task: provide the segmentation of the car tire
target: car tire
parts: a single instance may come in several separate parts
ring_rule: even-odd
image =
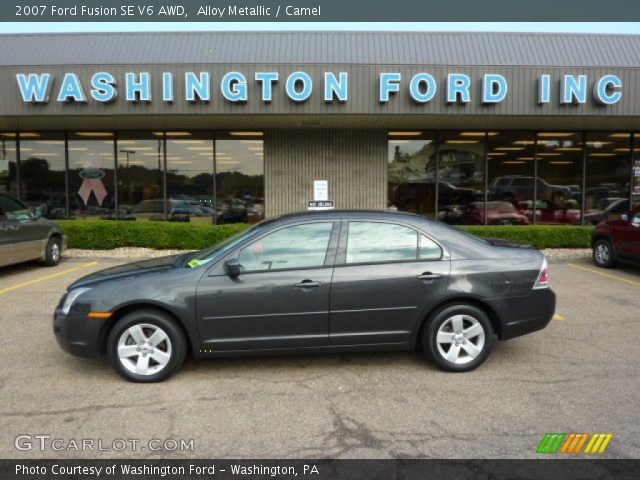
[[[606,239],[599,239],[594,243],[593,252],[593,260],[596,266],[603,268],[611,268],[615,265],[616,261],[616,254],[613,246],[610,240]]]
[[[465,372],[473,370],[479,366],[489,357],[494,341],[494,331],[491,323],[486,313],[479,308],[468,304],[457,304],[444,307],[433,314],[423,332],[422,343],[424,353],[430,359],[442,370],[452,372]]]
[[[59,264],[61,257],[62,248],[62,244],[61,239],[57,236],[52,236],[48,241],[45,248],[44,257],[44,264],[47,266],[55,266]]]
[[[107,353],[110,364],[119,374],[129,381],[146,383],[157,382],[164,380],[177,371],[183,362],[186,355],[187,345],[185,335],[174,319],[162,312],[155,310],[145,309],[131,312],[120,319],[112,329],[107,340]]]

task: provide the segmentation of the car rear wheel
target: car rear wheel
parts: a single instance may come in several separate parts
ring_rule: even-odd
[[[45,266],[55,266],[59,264],[61,256],[61,245],[62,243],[60,238],[56,236],[49,238],[45,249],[44,262]]]
[[[593,249],[593,258],[594,262],[598,267],[605,268],[609,268],[613,267],[616,261],[616,257],[614,249],[612,244],[609,240],[605,239],[600,239],[595,242]]]
[[[454,372],[464,372],[473,370],[483,363],[489,355],[493,345],[494,333],[490,320],[482,310],[472,305],[460,304],[446,307],[435,314],[424,331],[422,342],[424,352],[431,359],[443,370]]]
[[[107,341],[107,352],[110,363],[119,374],[128,380],[136,382],[157,382],[166,379],[180,367],[185,357],[187,345],[185,337],[182,331],[169,316],[161,312],[153,310],[140,310],[129,313],[119,320],[111,331]]]

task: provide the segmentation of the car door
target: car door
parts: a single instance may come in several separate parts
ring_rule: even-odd
[[[14,263],[12,254],[13,244],[17,242],[16,229],[17,227],[7,220],[7,219],[0,207],[0,266],[9,265]]]
[[[0,195],[0,209],[3,214],[3,235],[6,234],[11,244],[11,263],[15,263],[35,259],[41,256],[47,237],[49,227],[34,219],[27,207],[19,201],[8,195]]]
[[[277,227],[222,260],[237,259],[241,266],[241,273],[236,278],[232,278],[219,269],[219,265],[201,279],[197,290],[197,312],[201,339],[204,348],[216,351],[272,349],[319,346],[328,345],[329,295],[339,227],[336,222],[324,220]]]
[[[343,221],[331,290],[330,311],[330,331],[329,340],[331,345],[388,344],[409,342],[418,324],[445,294],[450,267],[448,254],[444,248],[422,232],[410,226],[397,223],[363,220]]]
[[[627,235],[628,233],[628,248],[629,250],[628,255],[635,260],[640,260],[640,209],[637,209],[630,214]]]

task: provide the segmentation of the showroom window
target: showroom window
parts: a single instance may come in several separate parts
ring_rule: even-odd
[[[215,220],[214,181],[214,141],[212,132],[190,132],[189,136],[176,137],[169,134],[166,141],[167,155],[167,184],[168,218],[175,221],[179,219],[196,223],[214,224]]]
[[[241,131],[217,132],[215,141],[216,213],[219,223],[230,223],[243,222],[256,223],[264,218],[264,144],[262,132]]]
[[[483,204],[474,204],[467,213],[467,223],[496,225],[503,224],[525,225],[531,223],[534,215],[535,153],[535,137],[533,132],[491,132],[487,133],[488,189],[488,200],[485,210]]]
[[[418,131],[389,131],[388,136],[388,207],[402,211],[410,212],[433,218],[435,214],[435,197],[436,157],[435,153],[436,139],[435,133]]]
[[[117,167],[119,218],[130,220],[161,220],[165,218],[164,194],[163,186],[164,154],[164,132],[119,132],[117,138]],[[186,136],[190,135],[185,131]]]
[[[439,179],[438,186],[438,219],[450,224],[468,224],[477,221],[471,214],[478,209],[483,209],[485,186],[485,131],[463,131],[461,132],[443,132],[439,134],[438,151],[437,149]]]
[[[536,222],[546,224],[581,224],[581,214],[583,150],[583,132],[538,132],[537,139],[538,175],[536,191],[537,195],[536,216]]]
[[[281,269],[295,269],[320,267],[324,265],[327,250],[333,226],[333,222],[324,222],[299,225],[283,228],[260,239],[242,250],[239,255],[238,260],[244,270],[249,271],[263,271]]]
[[[39,207],[47,218],[66,218],[68,214],[66,190],[65,133],[43,132],[24,132],[19,134],[20,148],[20,194],[22,201],[31,207]]]
[[[632,190],[631,195],[631,200],[634,208],[640,204],[640,133],[635,133],[633,137],[633,169],[631,175]]]
[[[584,199],[584,213],[585,223],[594,225],[603,220],[618,218],[629,210],[629,200],[630,188],[629,171],[631,167],[631,134],[623,132],[587,132],[585,146],[586,152],[586,187]]]
[[[16,133],[0,133],[0,192],[9,193],[17,197],[17,150]]]
[[[115,185],[114,132],[69,132],[68,137],[68,160],[69,196],[70,200],[69,213],[71,218],[79,218],[88,217],[114,219],[115,215]]]

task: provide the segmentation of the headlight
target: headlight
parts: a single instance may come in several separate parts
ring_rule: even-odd
[[[64,315],[66,315],[69,313],[70,309],[80,295],[90,290],[90,288],[78,288],[69,292],[66,297],[61,310]]]

